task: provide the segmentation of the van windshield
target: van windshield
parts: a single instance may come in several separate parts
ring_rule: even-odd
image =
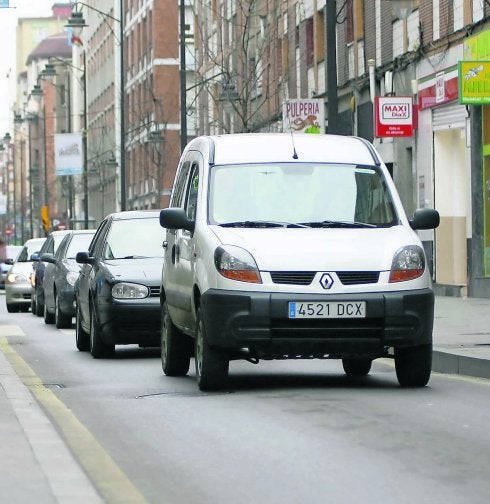
[[[382,172],[378,167],[340,164],[284,163],[269,163],[220,166],[214,166],[211,172],[209,211],[209,223],[225,226],[248,227],[388,227],[399,223],[391,195]]]

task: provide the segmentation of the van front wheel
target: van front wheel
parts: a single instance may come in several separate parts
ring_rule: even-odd
[[[195,360],[196,376],[198,384],[200,390],[204,391],[217,390],[223,388],[226,383],[229,370],[229,359],[223,351],[213,348],[208,345],[201,309],[199,308],[197,312],[197,332],[195,340]]]
[[[402,387],[421,387],[426,386],[430,378],[432,365],[432,344],[409,347],[405,347],[395,348],[395,368],[398,381]]]
[[[161,311],[161,355],[162,369],[165,375],[170,376],[185,376],[188,372],[190,364],[190,359],[192,351],[192,341],[189,336],[184,335],[173,323],[169,315],[167,302],[164,300]]]

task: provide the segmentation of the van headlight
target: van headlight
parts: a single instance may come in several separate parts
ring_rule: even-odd
[[[406,281],[415,279],[423,275],[425,268],[425,256],[421,247],[414,245],[404,247],[397,251],[393,259],[389,280],[390,283]]]
[[[120,282],[115,284],[112,288],[112,296],[116,299],[142,299],[148,297],[149,293],[148,287],[139,284]]]
[[[252,283],[262,283],[261,277],[256,262],[250,253],[244,249],[236,246],[227,245],[218,247],[215,251],[214,260],[217,271],[226,278],[237,281]]]

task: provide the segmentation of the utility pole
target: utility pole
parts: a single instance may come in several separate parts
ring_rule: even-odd
[[[335,134],[340,132],[338,120],[338,100],[337,77],[336,50],[336,0],[326,0],[326,52],[327,62],[326,66],[327,98],[328,129],[327,130],[329,134]]]

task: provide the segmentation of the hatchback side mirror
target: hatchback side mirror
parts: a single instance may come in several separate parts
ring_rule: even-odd
[[[94,260],[94,258],[90,256],[89,256],[88,252],[78,252],[76,255],[76,262],[80,264],[93,264]]]

